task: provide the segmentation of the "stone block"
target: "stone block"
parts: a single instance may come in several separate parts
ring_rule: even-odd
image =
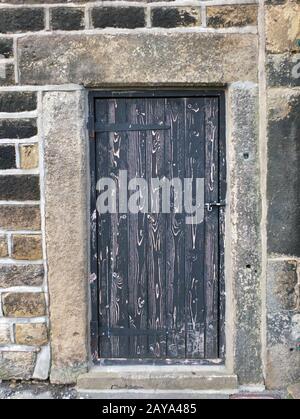
[[[84,9],[77,8],[61,7],[51,9],[51,14],[50,23],[52,30],[67,30],[65,31],[73,30],[77,30],[84,29],[85,24],[84,23]]]
[[[39,260],[43,258],[42,244],[42,240],[41,236],[37,235],[12,235],[12,258],[19,260]]]
[[[16,168],[16,155],[15,146],[13,145],[0,145],[0,170],[12,169]]]
[[[4,175],[0,177],[0,200],[19,201],[35,200],[39,200],[40,196],[40,189],[39,176],[31,175]]]
[[[97,7],[92,9],[91,13],[92,23],[94,28],[103,28],[107,27],[124,28],[131,29],[143,27],[146,25],[146,19],[145,8],[141,7],[133,7]]]
[[[46,315],[46,308],[45,295],[42,293],[29,293],[6,293],[2,294],[2,304],[4,316],[9,317],[38,317]]]
[[[41,216],[40,209],[39,205],[0,205],[0,230],[40,230],[41,226]]]
[[[182,27],[199,26],[201,23],[201,13],[200,8],[194,7],[156,7],[151,10],[151,18],[152,26],[155,27],[171,28],[178,27]]]
[[[7,86],[14,85],[15,83],[15,74],[14,65],[10,63],[9,64],[4,62],[3,62],[1,63],[0,64],[0,86]],[[0,131],[1,133],[1,129],[0,127]]]
[[[0,266],[0,288],[6,288],[18,286],[42,286],[44,279],[44,269],[43,265],[18,265],[4,264]]]
[[[45,25],[44,22],[44,9],[40,8],[2,8],[0,16],[0,33],[9,33],[30,32],[43,30]]]
[[[266,376],[266,386],[271,389],[283,388],[292,383],[296,382],[300,375],[300,352],[297,347],[300,336],[299,332],[300,328],[300,316],[296,314],[297,304],[297,286],[298,282],[297,267],[297,262],[294,260],[269,260],[267,272],[267,353]]]
[[[257,5],[252,4],[248,5],[232,5],[210,6],[206,8],[207,16],[207,27],[218,28],[238,27],[249,26],[256,26],[258,18],[258,9]]]
[[[0,345],[6,345],[11,343],[10,328],[10,326],[9,325],[4,323],[0,323]]]
[[[290,1],[283,5],[270,5],[266,7],[266,47],[268,52],[277,54],[287,52],[300,52],[300,46],[296,43],[300,38],[300,3],[290,2]]]
[[[269,87],[300,87],[300,54],[295,54],[285,53],[283,54],[270,54],[267,56],[266,67],[267,76],[267,80]]]
[[[96,34],[92,35],[74,34],[58,34],[46,36],[26,36],[19,39],[19,59],[20,83],[35,85],[75,83],[90,87],[109,85],[122,85],[133,86],[142,85],[185,84],[210,83],[215,85],[230,83],[237,80],[244,81],[257,81],[258,51],[258,41],[256,35],[248,34],[232,34],[189,32],[156,33],[152,32],[146,33]],[[122,62],[122,71],[119,70]]]
[[[42,346],[48,343],[48,331],[46,323],[36,323],[32,324],[15,324],[15,338],[16,344],[25,345],[30,345],[28,346],[37,345]]]
[[[1,38],[0,39],[0,55],[4,57],[5,58],[12,58],[13,56],[13,39]]]
[[[20,380],[27,380],[31,379],[33,374],[35,365],[36,357],[36,353],[32,352],[7,352],[0,352],[0,379],[5,380],[13,380],[11,379]]]
[[[37,123],[35,119],[2,119],[0,122],[0,138],[11,139],[23,139],[32,137],[37,135]]]
[[[38,168],[39,164],[39,148],[38,144],[34,144],[30,145],[21,145],[20,148],[20,165],[21,169],[31,169]]]
[[[79,374],[85,372],[87,368],[87,351],[88,331],[87,324],[88,302],[86,281],[88,277],[87,266],[88,257],[87,244],[87,223],[86,201],[87,197],[86,178],[87,169],[86,150],[88,142],[84,134],[85,98],[85,93],[81,91],[73,92],[62,92],[46,92],[43,98],[43,118],[45,145],[45,169],[47,173],[45,181],[45,198],[46,236],[49,290],[51,305],[50,317],[51,329],[51,352],[52,356],[51,375],[51,381],[55,383],[74,383]],[[65,228],[56,228],[62,224]],[[61,105],[65,111],[61,113]],[[69,259],[73,263],[66,263]]]
[[[5,258],[8,257],[8,249],[7,240],[6,236],[1,235],[0,238],[0,256],[1,258]]]
[[[269,205],[268,216],[268,248],[269,254],[300,256],[300,226],[299,211],[300,205],[299,182],[300,152],[300,144],[299,140],[300,132],[300,91],[292,89],[270,89],[268,100],[268,173],[267,196]]]
[[[0,112],[19,112],[32,111],[37,108],[37,96],[35,92],[0,92]]]

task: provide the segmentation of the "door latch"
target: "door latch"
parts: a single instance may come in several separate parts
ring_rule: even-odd
[[[225,201],[221,201],[219,202],[215,202],[205,203],[205,208],[206,206],[207,211],[211,212],[212,211],[214,207],[220,207],[218,208],[226,206],[226,202]]]

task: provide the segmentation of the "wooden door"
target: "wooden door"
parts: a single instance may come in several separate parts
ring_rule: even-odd
[[[92,184],[91,204],[92,210],[92,262],[91,266],[92,322],[91,321],[93,360],[121,360],[147,362],[194,362],[205,363],[211,361],[222,362],[224,355],[224,210],[226,189],[223,94],[219,92],[188,92],[178,92],[92,93],[90,103],[91,117],[90,121]],[[126,213],[118,211],[112,214],[99,214],[96,209],[97,196],[96,185],[99,178],[108,177],[113,178],[117,186],[117,205],[121,186],[119,177],[120,169],[128,172],[128,180],[136,177],[146,179],[149,185],[151,178],[204,178],[205,204],[204,221],[198,224],[186,224],[186,212],[176,213],[173,204],[175,198],[171,192],[171,213]]]

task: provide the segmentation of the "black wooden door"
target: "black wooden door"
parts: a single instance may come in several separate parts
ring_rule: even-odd
[[[102,359],[149,360],[162,362],[167,359],[176,361],[185,360],[222,360],[224,356],[224,239],[225,161],[223,93],[213,92],[181,92],[93,93],[90,100],[91,114],[90,131],[91,141],[92,193],[92,270],[91,281],[92,303],[92,352],[95,361]],[[177,213],[171,208],[171,213],[127,213],[99,214],[95,208],[98,195],[96,184],[100,178],[109,177],[115,180],[117,187],[117,201],[120,187],[118,176],[120,170],[127,170],[129,180],[136,177],[146,179],[149,183],[151,178],[204,178],[206,205],[203,223],[187,224],[185,212]]]

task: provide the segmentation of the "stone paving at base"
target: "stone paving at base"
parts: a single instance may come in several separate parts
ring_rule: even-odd
[[[287,392],[266,391],[258,393],[241,392],[233,395],[226,393],[219,392],[215,394],[209,393],[202,393],[201,395],[197,395],[194,393],[190,396],[186,394],[182,398],[182,394],[176,392],[169,394],[161,392],[154,397],[152,392],[140,392],[138,391],[134,394],[125,391],[119,392],[106,392],[101,394],[98,392],[94,392],[78,393],[75,387],[71,386],[52,385],[48,383],[34,382],[30,383],[26,382],[2,382],[0,385],[0,400],[7,399],[41,399],[45,400],[50,399],[63,399],[67,400],[76,399],[105,399],[109,400],[116,399],[150,399],[153,397],[153,399],[188,399],[186,398],[197,399],[281,399],[292,398],[285,393]]]

